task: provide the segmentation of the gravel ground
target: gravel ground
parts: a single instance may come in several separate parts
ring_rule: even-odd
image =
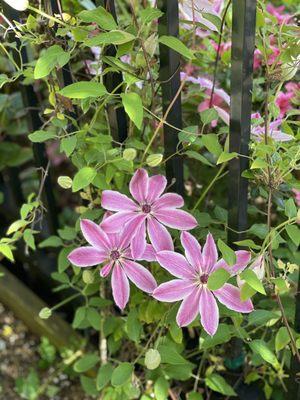
[[[72,380],[65,374],[55,374],[55,370],[52,366],[44,369],[38,367],[40,356],[38,352],[38,348],[40,344],[40,338],[32,334],[22,322],[14,317],[13,313],[8,310],[0,303],[0,400],[16,400],[25,398],[30,399],[30,397],[21,397],[16,390],[16,379],[27,377],[32,369],[36,371],[39,378],[39,384],[43,384],[47,380],[53,376],[50,380],[48,390],[54,389],[53,394],[39,396],[38,400],[90,400],[91,398],[82,391],[80,383],[78,379]]]

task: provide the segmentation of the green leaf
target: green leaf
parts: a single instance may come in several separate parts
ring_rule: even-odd
[[[96,386],[98,390],[100,390],[104,388],[109,382],[111,378],[113,372],[113,368],[112,364],[108,363],[101,366],[98,371],[96,381]]]
[[[157,379],[154,385],[154,389],[155,399],[158,400],[167,400],[168,398],[168,394],[169,384],[167,380],[163,377],[161,375],[161,377]]]
[[[254,340],[248,344],[253,352],[260,355],[262,359],[269,363],[273,365],[277,365],[278,361],[275,355],[269,348],[267,344],[267,343],[260,339],[256,339],[258,340]]]
[[[82,386],[82,387],[86,394],[94,398],[94,397],[98,395],[98,392],[95,383],[95,379],[93,378],[89,378],[83,375],[81,375],[80,378],[80,382]]]
[[[74,371],[80,373],[85,372],[89,370],[95,366],[99,361],[99,357],[95,354],[88,354],[84,356],[74,364],[74,368],[73,366]]]
[[[143,24],[147,24],[151,23],[154,19],[156,19],[160,18],[163,14],[159,9],[150,7],[146,7],[148,8],[144,9],[140,12],[140,16]]]
[[[11,261],[14,261],[14,257],[11,249],[9,245],[5,243],[0,243],[0,253],[4,255],[5,257]]]
[[[287,328],[285,326],[281,326],[283,327],[280,327],[276,334],[275,339],[275,348],[276,352],[278,352],[283,349],[290,343],[291,339],[288,332]]]
[[[102,7],[98,7],[98,8],[91,10],[85,10],[79,13],[78,16],[83,22],[90,23],[95,23],[100,27],[105,30],[109,30],[108,31],[117,29],[117,24],[111,13],[106,10],[106,9]]]
[[[30,140],[34,143],[39,143],[44,142],[51,139],[55,139],[56,138],[56,134],[54,132],[39,130],[37,130],[28,136]]]
[[[122,102],[126,112],[130,118],[139,130],[141,129],[143,120],[143,104],[140,96],[136,93],[131,92],[129,93],[122,93],[121,96]]]
[[[31,229],[26,229],[24,232],[23,237],[26,244],[33,250],[35,250],[36,249],[34,236]]]
[[[62,89],[57,93],[59,93],[63,96],[70,98],[81,99],[85,99],[91,97],[101,97],[107,94],[107,92],[104,85],[101,83],[90,81],[80,81],[82,82],[77,82],[67,86]]]
[[[63,246],[63,243],[60,237],[56,236],[51,236],[49,237],[41,242],[40,242],[38,247],[40,248],[53,247],[59,247]]]
[[[9,226],[7,231],[6,234],[9,235],[19,230],[29,224],[29,222],[25,220],[20,219],[15,221]]]
[[[215,271],[209,276],[208,280],[207,285],[210,290],[216,290],[220,288],[227,282],[230,277],[230,275],[225,269],[221,268],[219,268],[219,269]]]
[[[158,368],[161,362],[161,357],[159,351],[155,349],[150,349],[146,352],[145,357],[145,363],[146,367],[150,370],[154,370],[154,369]]]
[[[285,228],[287,233],[290,238],[298,248],[299,244],[300,246],[300,232],[299,228],[295,225],[287,225]]]
[[[222,163],[227,162],[237,157],[238,155],[238,153],[234,152],[229,153],[227,152],[222,152],[219,157],[217,161],[217,165]]]
[[[146,162],[150,167],[154,167],[159,165],[162,162],[163,158],[163,154],[152,154],[147,157]]]
[[[139,342],[140,337],[142,329],[142,326],[138,318],[138,314],[136,310],[132,309],[129,313],[127,318],[126,327],[127,334],[129,338],[137,343]]]
[[[93,307],[89,307],[87,310],[87,314],[86,317],[89,322],[94,329],[98,331],[100,330],[101,323],[101,319],[100,312],[94,308]],[[85,270],[86,271],[91,273],[91,271]],[[89,282],[84,282],[87,283]]]
[[[268,233],[268,228],[266,224],[254,224],[250,227],[249,232],[250,233],[251,233],[255,236],[260,238],[261,239],[265,239],[265,238]]]
[[[192,51],[181,42],[178,38],[171,36],[166,36],[164,35],[159,38],[159,43],[161,43],[170,48],[174,50],[188,59],[194,59],[195,57],[193,51]]]
[[[297,216],[297,208],[294,202],[294,200],[292,197],[285,202],[285,215],[289,218],[293,218]]]
[[[218,242],[217,242],[219,250],[221,251],[223,258],[229,266],[234,266],[232,265],[236,264],[236,255],[234,251],[225,243],[220,239],[218,239]]]
[[[248,247],[252,249],[259,250],[260,250],[261,247],[254,242],[254,241],[250,239],[245,239],[247,240],[238,241],[233,243],[240,247]]]
[[[188,400],[203,400],[203,397],[201,393],[195,392],[190,392],[189,394],[188,392],[187,399]]]
[[[66,156],[68,157],[72,154],[76,147],[77,142],[77,138],[76,135],[71,135],[73,136],[67,137],[62,139],[60,143],[60,150],[61,152],[65,152]]]
[[[237,395],[233,388],[229,385],[221,375],[214,373],[205,378],[205,382],[208,387],[212,390],[219,393],[223,394],[225,396],[235,396]]]
[[[72,324],[75,329],[77,329],[84,320],[86,317],[87,312],[87,308],[85,307],[80,307],[76,309],[75,315]]]
[[[120,45],[135,40],[135,36],[127,32],[119,30],[111,30],[113,31],[102,33],[101,33],[85,41],[85,44],[90,47],[97,46],[114,44],[115,45]]]
[[[215,154],[213,155],[219,156],[222,152],[222,148],[218,140],[218,138],[216,134],[204,134],[201,139],[204,145],[210,153]]]
[[[64,51],[61,47],[57,45],[53,45],[44,51],[40,57],[37,61],[34,70],[34,79],[40,79],[45,77],[49,75],[52,70],[56,67],[60,68],[67,64],[70,58],[70,54]]]
[[[195,151],[189,150],[184,153],[190,158],[196,159],[197,160],[204,164],[209,166],[214,167],[214,165],[208,161],[205,157]]]
[[[245,280],[248,284],[250,286],[255,290],[260,293],[265,295],[266,293],[261,281],[259,279],[253,270],[249,269],[247,269],[240,274],[241,279]]]
[[[96,176],[97,175],[97,171],[93,168],[89,167],[84,167],[77,172],[73,179],[72,190],[74,192],[76,192],[86,187],[90,184],[91,184],[93,180]]]
[[[214,120],[217,120],[218,118],[218,114],[215,108],[210,108],[200,112],[200,117],[203,124],[206,125],[210,123]],[[202,139],[208,135],[206,134],[202,136]],[[215,135],[216,136],[215,134],[211,134],[211,135]]]
[[[265,160],[257,158],[257,159],[254,160],[250,167],[250,169],[261,169],[261,168],[263,169],[268,167],[268,164]]]
[[[112,374],[111,381],[112,385],[116,387],[121,386],[126,383],[130,379],[133,372],[133,365],[127,362],[122,362],[124,363],[119,364],[114,370]]]
[[[240,296],[242,301],[245,301],[252,297],[256,292],[248,283],[244,283],[241,288]]]

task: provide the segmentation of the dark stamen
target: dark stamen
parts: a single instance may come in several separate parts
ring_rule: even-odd
[[[142,210],[143,212],[148,214],[149,213],[151,212],[151,206],[149,204],[145,204],[143,205],[142,206]]]
[[[200,276],[200,282],[203,284],[207,284],[209,276],[208,274],[204,274]]]
[[[111,250],[110,257],[112,260],[116,260],[120,258],[120,254],[118,250],[113,250],[112,252]]]

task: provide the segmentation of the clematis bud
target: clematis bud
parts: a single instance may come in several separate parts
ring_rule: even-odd
[[[8,4],[11,7],[18,11],[23,11],[27,9],[29,5],[29,1],[27,0],[4,0],[4,2]]]

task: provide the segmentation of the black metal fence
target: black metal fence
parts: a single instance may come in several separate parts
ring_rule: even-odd
[[[248,180],[242,177],[242,173],[248,168],[248,155],[251,121],[253,60],[255,40],[256,0],[232,0],[233,17],[232,22],[231,98],[230,135],[229,152],[238,152],[241,156],[229,161],[228,188],[228,243],[234,247],[234,242],[241,240],[243,233],[247,228]],[[163,114],[167,110],[180,88],[180,55],[175,51],[160,43],[160,74]],[[44,144],[33,144],[33,152],[36,167],[48,172],[45,186],[44,199],[47,210],[47,230],[54,235],[58,226],[57,209],[53,192],[47,156],[45,150]],[[182,126],[181,96],[179,94],[169,111],[166,120],[167,124],[163,124],[165,157],[175,154],[179,144],[178,133]],[[178,36],[179,29],[178,0],[161,0],[158,5],[164,14],[159,20],[158,35],[167,35]],[[109,105],[108,112],[110,128],[115,139],[122,144],[127,137],[127,124],[125,112],[122,107],[116,109]],[[181,157],[173,156],[166,163],[166,174],[168,181],[173,183],[172,189],[180,193],[184,192],[183,179],[183,161]],[[29,126],[34,130],[40,129],[41,124],[37,107],[38,103],[33,88],[29,86],[24,86],[22,92],[25,105],[32,110],[27,114]],[[22,201],[21,185],[19,181],[18,172],[15,168],[8,171],[10,189],[16,205],[20,205]],[[122,73],[110,72],[105,77],[106,88],[110,92],[122,83]],[[300,386],[296,381],[300,366],[295,357],[292,363],[291,389],[295,395],[299,394]],[[4,3],[2,3],[5,10],[5,15],[11,20],[18,20],[19,14]],[[103,6],[117,19],[114,0],[104,0]],[[63,79],[65,85],[72,83],[72,76],[67,65],[63,70]],[[59,14],[62,10],[59,0],[51,0],[50,5],[53,13]],[[116,51],[114,46],[107,46],[105,55],[115,56]],[[300,300],[298,295],[296,310],[297,321],[300,321]],[[24,49],[22,53],[24,63],[28,59]],[[299,323],[294,325],[300,334]]]

